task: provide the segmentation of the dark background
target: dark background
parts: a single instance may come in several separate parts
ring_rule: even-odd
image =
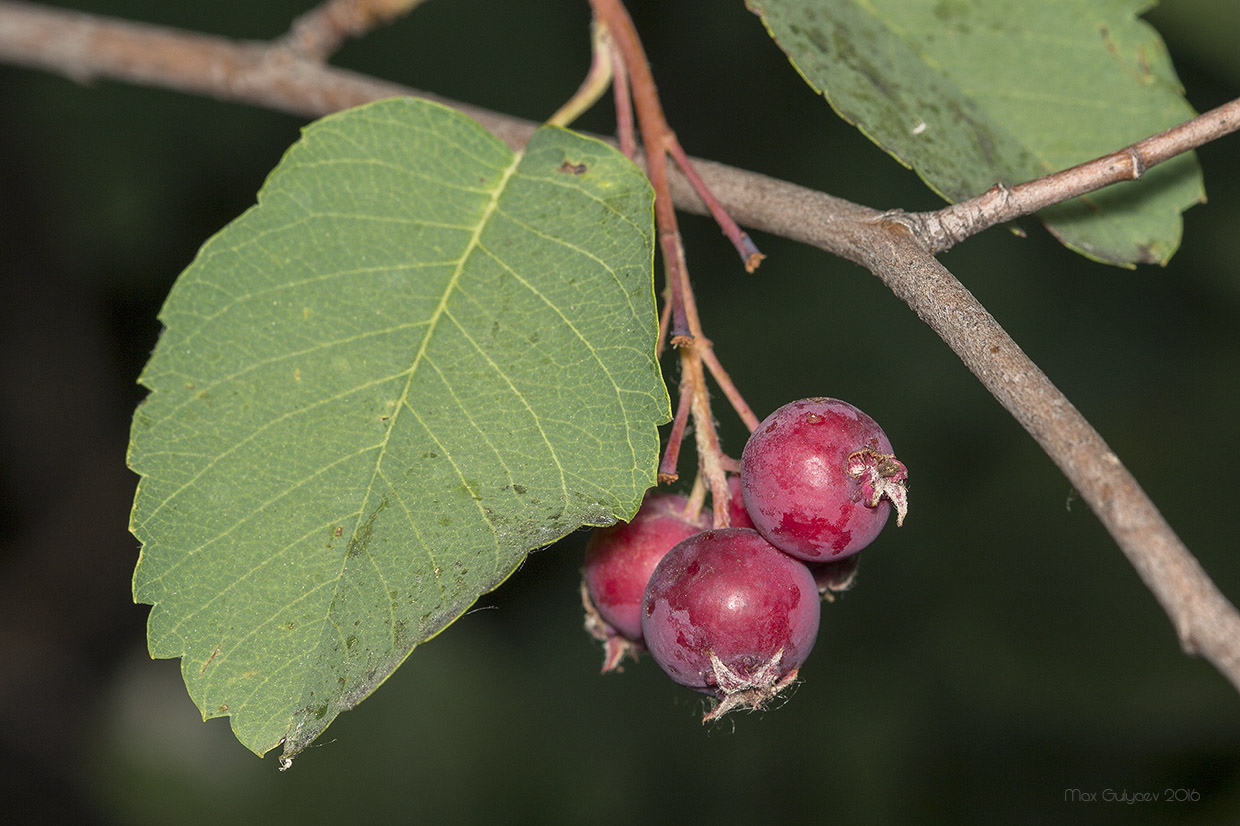
[[[758,234],[769,261],[748,277],[711,223],[685,216],[688,255],[708,336],[758,415],[807,394],[845,397],[880,420],[912,474],[912,516],[865,552],[858,588],[824,610],[822,632],[799,689],[783,707],[702,728],[702,698],[671,685],[649,660],[600,678],[601,653],[582,633],[577,588],[583,533],[533,555],[519,573],[408,663],[283,774],[242,748],[221,719],[202,724],[172,661],[151,661],[144,651],[145,606],[133,606],[128,585],[138,549],[126,526],[136,478],[123,465],[130,412],[143,395],[135,380],[160,331],[155,314],[171,283],[202,242],[243,210],[304,123],[295,118],[202,98],[105,82],[86,84],[0,65],[0,701],[0,809],[8,823],[370,822],[386,818],[433,823],[812,823],[1233,823],[1240,819],[1240,696],[1207,662],[1181,654],[1168,618],[1062,475],[935,336],[873,277],[819,251]],[[1200,151],[1211,202],[1186,213],[1184,246],[1168,267],[1129,271],[1092,264],[1060,248],[1034,225],[1025,239],[996,228],[943,258],[1112,444],[1225,593],[1240,600],[1234,517],[1240,459],[1240,183],[1235,135]],[[687,150],[880,207],[935,208],[937,199],[812,95],[741,2],[634,2],[630,5],[646,43],[669,117]],[[575,89],[589,58],[585,0],[438,0],[342,51],[335,63],[533,120],[547,117]],[[1155,11],[1193,105],[1202,111],[1240,94],[1232,0],[1194,0]],[[309,1],[80,2],[52,4],[243,38],[275,37]],[[1104,800],[1106,792],[1192,796],[1196,801],[1125,804]],[[739,455],[745,429],[719,404],[725,447]],[[578,125],[607,132],[612,122],[603,106]],[[1071,788],[1098,795],[1097,802],[1071,802]]]

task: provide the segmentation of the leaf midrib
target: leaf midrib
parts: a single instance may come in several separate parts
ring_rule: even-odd
[[[521,159],[520,154],[514,154],[510,163],[503,171],[493,191],[490,201],[484,209],[460,257],[456,267],[427,323],[426,329],[408,370],[405,382],[383,438],[379,444],[372,474],[365,488],[365,496],[356,517],[352,535],[356,534],[372,509],[370,502],[393,433],[397,432],[397,424],[404,410],[409,407],[408,402],[413,383],[441,319],[448,314],[448,304],[457,287],[469,259],[481,246],[481,237],[492,216],[498,209],[500,199],[517,169]],[[330,606],[336,602],[334,593],[315,648],[321,647],[330,626]],[[343,580],[349,556],[343,553],[340,567],[335,578],[337,589]],[[369,549],[364,554],[369,557]]]

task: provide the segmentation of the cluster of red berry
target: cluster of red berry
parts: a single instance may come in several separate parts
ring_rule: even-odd
[[[672,680],[718,699],[708,721],[738,707],[760,708],[792,682],[815,642],[820,619],[820,598],[849,587],[859,552],[873,541],[895,507],[899,524],[907,513],[906,468],[895,457],[887,437],[874,420],[850,404],[835,399],[813,398],[790,403],[773,412],[752,434],[743,451],[739,476],[729,477],[729,525],[712,527],[705,513],[691,515],[689,499],[676,493],[650,493],[632,522],[596,530],[587,545],[583,584],[588,630],[606,644],[604,671],[614,669],[625,654],[645,648]]]

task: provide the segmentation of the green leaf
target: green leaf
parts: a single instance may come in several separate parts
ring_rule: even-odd
[[[953,202],[976,196],[998,182],[1010,185],[1045,175],[1113,151],[1192,117],[1164,45],[1154,29],[1134,16],[1151,4],[1144,0],[856,0],[746,0],[807,82],[842,116],[896,158],[914,169],[933,190]],[[1190,153],[1154,168],[1139,182],[1116,185],[1040,213],[1048,228],[1068,246],[1095,259],[1118,264],[1165,263],[1180,244],[1182,210],[1205,199],[1197,160]]]
[[[419,100],[394,98],[328,117],[309,126],[266,182],[256,205],[210,240],[174,286],[160,317],[167,328],[140,380],[152,391],[133,418],[129,459],[141,477],[131,527],[144,546],[134,576],[134,600],[150,604],[149,649],[154,657],[180,657],[188,691],[206,718],[228,715],[239,741],[260,755],[283,742],[286,760],[303,749],[338,716],[372,692],[418,644],[436,634],[518,567],[526,553],[581,527],[630,518],[655,478],[659,425],[671,414],[656,358],[651,191],[641,171],[608,145],[564,130],[543,127],[519,157],[471,120],[452,110]]]

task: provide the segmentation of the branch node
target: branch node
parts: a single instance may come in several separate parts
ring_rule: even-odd
[[[933,254],[951,247],[958,239],[949,225],[961,222],[950,220],[959,214],[948,210],[931,213],[911,213],[901,209],[890,209],[876,216],[872,221],[881,226],[889,227],[896,225],[906,228],[923,247]]]

